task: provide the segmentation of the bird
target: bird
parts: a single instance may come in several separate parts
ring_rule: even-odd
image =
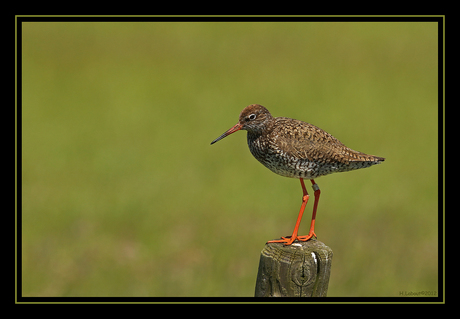
[[[292,235],[283,237],[278,240],[271,240],[266,243],[282,243],[287,246],[296,241],[309,241],[313,236],[317,238],[315,231],[315,223],[318,204],[321,191],[314,179],[326,175],[337,172],[344,172],[369,167],[383,162],[385,158],[367,154],[348,148],[335,137],[318,127],[306,122],[286,117],[273,117],[266,107],[258,104],[250,104],[241,111],[237,124],[212,141],[211,145],[240,130],[247,130],[247,141],[251,154],[262,164],[274,173],[286,177],[300,179],[303,194],[301,206]],[[298,235],[300,223],[306,206],[310,196],[307,191],[304,179],[310,179],[314,193],[314,200],[312,218],[308,235],[302,236]]]

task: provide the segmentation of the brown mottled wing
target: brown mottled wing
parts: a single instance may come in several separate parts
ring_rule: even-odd
[[[279,144],[284,146],[282,148],[291,155],[297,158],[304,158],[310,161],[329,163],[342,163],[368,161],[378,161],[383,159],[353,150],[347,147],[337,139],[330,134],[319,128],[311,124],[297,120],[279,117],[275,119],[282,125],[276,125],[276,129],[272,133]]]

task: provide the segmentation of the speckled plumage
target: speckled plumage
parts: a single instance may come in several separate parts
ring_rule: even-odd
[[[239,129],[248,131],[247,138],[249,149],[254,157],[273,172],[286,177],[312,179],[335,172],[343,172],[368,167],[382,162],[385,158],[370,155],[350,149],[330,134],[311,124],[301,121],[284,117],[274,118],[266,108],[257,104],[248,105],[241,113],[238,124],[233,127],[211,143],[214,143]]]
[[[316,214],[321,191],[313,178],[336,172],[343,172],[371,166],[383,162],[384,158],[366,154],[350,149],[330,134],[311,124],[294,119],[282,117],[274,118],[266,108],[256,103],[248,106],[241,112],[238,123],[212,142],[212,144],[239,130],[246,130],[249,148],[254,157],[273,172],[286,177],[299,178],[303,192],[301,208],[292,235],[269,241],[266,243],[282,243],[290,246],[295,240],[306,241],[316,236],[315,229]],[[314,193],[314,200],[312,217],[309,234],[305,236],[298,236],[299,227],[309,196],[304,183],[304,179],[310,179]]]

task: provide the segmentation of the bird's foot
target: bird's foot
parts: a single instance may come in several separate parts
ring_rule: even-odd
[[[300,241],[307,241],[313,237],[313,235],[316,239],[317,237],[317,235],[313,232],[314,233],[304,236],[298,236],[296,239]]]
[[[305,236],[294,236],[296,237],[291,236],[281,237],[283,239],[277,240],[273,240],[266,242],[269,243],[283,243],[287,246],[292,244],[295,240],[303,241],[307,241],[311,239],[314,235],[315,239],[317,236],[314,232],[310,234]]]

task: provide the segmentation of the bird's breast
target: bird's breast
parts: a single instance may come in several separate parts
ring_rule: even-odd
[[[292,155],[281,147],[283,146],[278,143],[272,143],[273,139],[266,139],[262,136],[256,136],[248,134],[248,144],[251,154],[262,164],[273,172],[282,176],[296,178],[314,178],[316,164],[306,159],[300,159]]]

